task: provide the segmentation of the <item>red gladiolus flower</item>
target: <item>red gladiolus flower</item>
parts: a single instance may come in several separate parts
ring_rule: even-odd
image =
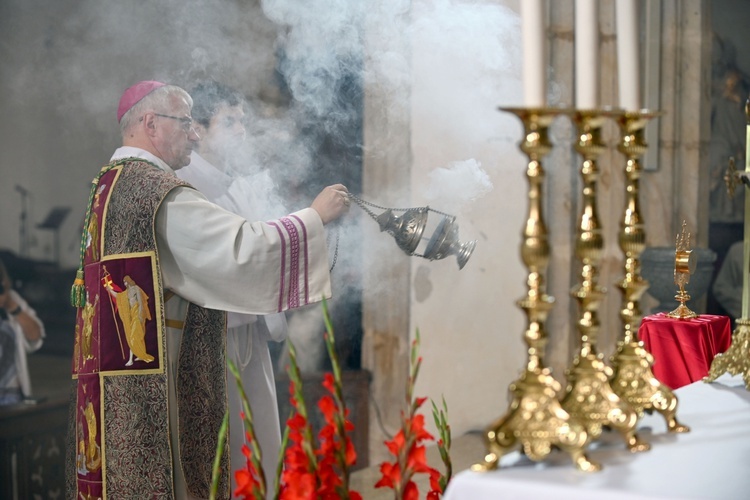
[[[440,484],[441,473],[435,469],[431,469],[429,473],[430,479],[430,486],[432,490],[430,493],[444,493]]]
[[[287,420],[287,424],[292,430],[299,431],[304,429],[307,423],[306,419],[298,413],[297,413]]]
[[[403,498],[405,500],[419,500],[419,491],[417,485],[413,481],[409,481],[404,489]]]
[[[425,430],[424,425],[424,415],[418,414],[412,418],[410,427],[410,431],[413,436],[417,441],[426,440],[434,440],[434,437]]]
[[[426,458],[426,450],[424,446],[413,446],[408,455],[407,469],[415,473],[430,472],[432,469],[428,466]]]
[[[316,404],[326,422],[318,433],[316,443],[302,388],[302,379],[296,359],[296,351],[293,344],[289,343],[290,364],[287,370],[290,378],[289,389],[292,414],[287,420],[282,442],[284,448],[283,462],[278,464],[275,495],[282,500],[363,500],[359,493],[349,490],[349,467],[356,462],[357,454],[348,433],[354,430],[354,424],[348,419],[349,411],[345,406],[341,383],[341,369],[336,356],[332,327],[325,302],[323,308],[327,331],[325,335],[326,346],[332,363],[333,373],[325,373],[322,384],[327,393]],[[242,451],[247,459],[247,465],[234,473],[238,485],[233,495],[242,499],[257,499],[265,496],[264,474],[260,473],[259,457],[260,449],[248,434],[248,446],[244,446]],[[234,374],[241,390],[242,383],[235,369]],[[396,475],[400,477],[398,467],[394,465]],[[218,484],[218,476],[211,479]],[[230,370],[234,365],[230,362]]]
[[[306,454],[299,444],[295,444],[288,447],[285,453],[285,463],[290,470],[307,470],[309,461]]]
[[[325,420],[327,424],[332,425],[334,422],[334,413],[336,412],[337,408],[336,404],[331,396],[325,395],[318,402],[318,407],[324,415]]]
[[[398,432],[391,441],[386,441],[385,444],[392,455],[398,457],[400,451],[405,445],[406,441],[403,430],[399,430]]]
[[[315,486],[316,480],[315,475],[311,473],[298,473],[290,475],[286,480],[283,488],[280,493],[280,500],[316,500],[316,490]]]
[[[330,459],[318,464],[318,468],[317,472],[320,485],[318,489],[318,496],[324,498],[337,498],[338,496],[337,488],[342,485],[342,481],[336,472],[333,466],[334,463]]]
[[[326,372],[324,376],[324,379],[322,383],[323,387],[331,394],[335,394],[335,379],[332,373]]]
[[[251,471],[244,469],[235,470],[235,478],[237,485],[237,487],[234,492],[234,496],[242,500],[253,500],[255,497],[255,489],[259,486],[259,482],[256,479],[255,475]]]
[[[380,466],[380,471],[382,475],[381,479],[375,484],[375,488],[386,487],[394,489],[400,484],[401,478],[400,470],[397,463],[383,462]]]
[[[234,496],[243,500],[248,499],[254,499],[256,496],[256,491],[260,486],[259,475],[251,460],[251,450],[247,445],[243,445],[242,450],[243,455],[247,458],[245,469],[239,469],[234,472],[237,485],[237,487],[234,492]]]
[[[350,439],[347,439],[346,445],[345,456],[345,462],[347,466],[351,466],[351,465],[355,464],[357,457],[356,451],[352,442]]]
[[[393,463],[389,462],[383,462],[380,467],[381,477],[375,486],[392,488],[397,499],[418,500],[419,496],[418,488],[412,478],[415,474],[422,473],[429,474],[431,490],[428,494],[429,499],[438,499],[443,491],[440,484],[443,479],[440,473],[428,465],[426,458],[426,450],[423,441],[431,441],[435,439],[425,428],[424,416],[416,412],[424,404],[427,398],[412,397],[422,358],[417,356],[416,352],[419,346],[419,331],[413,344],[410,354],[411,365],[406,391],[406,410],[402,411],[402,421],[401,428],[391,440],[384,442],[390,453],[396,459]],[[438,425],[441,439],[449,436],[447,424],[444,420],[445,413],[440,413],[441,421]],[[440,447],[441,459],[446,451],[447,447]]]

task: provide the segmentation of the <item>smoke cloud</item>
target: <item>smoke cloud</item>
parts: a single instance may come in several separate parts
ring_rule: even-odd
[[[455,162],[449,166],[434,169],[429,175],[429,182],[426,189],[425,198],[433,205],[439,205],[441,209],[456,214],[461,213],[468,203],[478,199],[491,191],[493,186],[488,174],[482,169],[480,163],[473,159]]]
[[[478,200],[494,189],[490,179],[502,175],[503,164],[488,164],[486,173],[476,157],[501,142],[512,148],[518,136],[515,123],[501,121],[495,105],[520,103],[519,17],[513,11],[490,0],[384,0],[376,2],[361,0],[164,0],[156,3],[143,0],[8,0],[3,3],[4,55],[2,89],[15,97],[11,106],[37,105],[51,121],[86,116],[86,125],[58,127],[55,134],[43,139],[56,154],[75,156],[82,187],[119,143],[115,112],[120,93],[138,80],[159,79],[189,88],[210,78],[236,88],[249,98],[247,145],[238,155],[234,196],[242,196],[244,185],[251,184],[259,219],[281,215],[307,206],[321,187],[344,179],[353,194],[362,192],[363,106],[365,89],[377,89],[378,95],[392,97],[386,105],[425,125],[413,131],[412,146],[429,150],[425,178],[411,195],[440,210],[466,214]],[[339,228],[338,264],[333,276],[347,284],[361,282],[357,247],[361,239],[359,224]],[[81,162],[80,147],[97,156]],[[397,195],[404,207],[414,202]],[[14,26],[25,26],[26,33],[18,33]],[[382,245],[395,245],[384,235]],[[440,137],[439,144],[430,143],[430,137]],[[362,224],[375,224],[364,216]]]

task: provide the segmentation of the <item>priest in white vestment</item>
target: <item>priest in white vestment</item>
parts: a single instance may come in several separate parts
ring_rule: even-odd
[[[242,149],[245,137],[244,114],[241,97],[231,89],[209,81],[196,87],[190,93],[194,101],[193,114],[196,129],[201,138],[197,151],[193,151],[189,165],[176,171],[178,176],[206,195],[209,200],[230,211],[251,220],[271,219],[275,209],[264,203],[273,188],[271,179],[266,170],[251,175],[239,176],[229,174],[232,157]],[[229,313],[227,317],[227,356],[238,366],[244,389],[248,397],[253,416],[254,428],[262,454],[262,463],[268,488],[268,497],[272,498],[272,487],[281,445],[281,433],[273,366],[268,345],[269,341],[281,341],[287,339],[287,324],[285,314],[255,315]],[[236,470],[246,464],[242,449],[246,441],[244,428],[240,413],[242,409],[238,390],[232,375],[227,371],[230,420],[229,438],[232,470]],[[237,484],[232,475],[233,491]]]

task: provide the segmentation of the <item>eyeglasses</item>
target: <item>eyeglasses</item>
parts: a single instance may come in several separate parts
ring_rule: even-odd
[[[183,130],[188,134],[193,128],[193,119],[190,117],[180,117],[163,114],[158,113],[154,113],[155,116],[157,116],[179,121]]]

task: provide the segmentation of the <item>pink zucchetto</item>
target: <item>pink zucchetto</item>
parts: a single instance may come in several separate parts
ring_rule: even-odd
[[[138,102],[154,90],[167,84],[156,81],[141,81],[125,90],[119,102],[117,113],[118,124],[120,122],[124,114],[128,111]]]

